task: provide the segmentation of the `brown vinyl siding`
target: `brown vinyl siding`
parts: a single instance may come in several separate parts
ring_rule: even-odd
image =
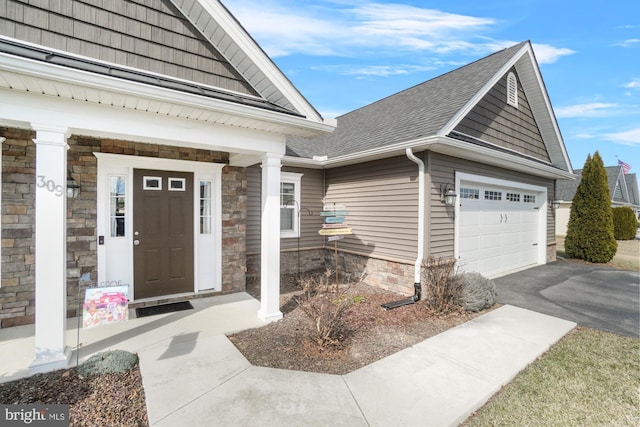
[[[323,186],[324,170],[283,167],[282,172],[302,173],[301,184],[300,226],[301,230],[300,241],[300,248],[304,249],[322,247],[324,239],[318,233],[322,223],[322,219],[319,214],[322,209]],[[253,254],[260,253],[261,249],[261,169],[259,164],[247,168],[248,189],[247,242],[247,254]],[[298,249],[298,238],[281,238],[281,251]]]
[[[454,225],[455,221],[453,208],[447,208],[440,200],[440,184],[455,183],[455,173],[460,172],[507,180],[522,183],[539,186],[547,188],[547,198],[552,197],[555,192],[555,180],[538,177],[441,154],[430,152],[429,157],[429,173],[431,178],[430,195],[431,213],[427,215],[428,245],[431,255],[438,257],[452,257],[454,253]],[[552,210],[547,208],[547,243],[555,242],[555,220]]]
[[[518,107],[507,104],[507,94],[506,79],[507,73],[475,106],[463,120],[456,126],[455,131],[463,133],[487,142],[525,154],[549,163],[550,159],[521,83],[518,79]],[[515,69],[510,70],[515,73]]]
[[[345,205],[349,213],[347,221],[353,232],[353,236],[348,236],[338,244],[339,248],[370,256],[396,260],[413,261],[417,253],[418,171],[417,165],[402,156],[332,169],[326,171],[326,193],[325,202]]]
[[[207,42],[182,14],[167,0],[90,1],[70,0],[31,1],[19,0],[4,0],[0,5],[0,34],[56,49],[126,66],[248,94],[257,94],[213,46]]]

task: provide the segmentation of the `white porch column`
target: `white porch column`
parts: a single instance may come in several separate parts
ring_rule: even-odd
[[[261,230],[261,307],[258,313],[259,318],[265,321],[273,321],[281,319],[283,315],[279,307],[280,289],[280,172],[282,155],[267,153],[262,158],[262,207]]]
[[[67,145],[68,129],[34,124],[36,149],[35,230],[35,299],[35,358],[29,369],[30,373],[44,372],[67,367],[71,354],[70,348],[66,346],[66,189]]]

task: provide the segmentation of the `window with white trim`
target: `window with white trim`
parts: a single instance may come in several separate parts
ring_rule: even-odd
[[[113,175],[109,177],[109,189],[110,193],[109,197],[110,203],[110,237],[125,237],[126,205],[126,176],[118,175]]]
[[[212,234],[212,196],[213,180],[200,180],[199,187],[200,186],[199,221],[200,234]]]
[[[514,73],[510,72],[507,77],[507,103],[518,109],[518,88],[517,79]]]
[[[301,179],[304,174],[285,172],[281,172],[280,197],[280,234],[282,238],[299,237],[299,214],[301,199]]]
[[[535,195],[529,195],[525,194],[524,197],[524,203],[536,203],[536,199]]]

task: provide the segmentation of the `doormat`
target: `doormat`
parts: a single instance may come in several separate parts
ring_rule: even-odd
[[[184,302],[179,302],[148,307],[136,308],[136,317],[140,318],[154,315],[170,313],[172,312],[188,310],[193,308],[192,304],[188,301],[182,301]]]

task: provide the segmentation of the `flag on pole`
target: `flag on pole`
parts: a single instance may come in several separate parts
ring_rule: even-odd
[[[624,175],[625,174],[627,174],[631,168],[632,167],[628,164],[620,160],[618,160],[618,165],[622,167]]]

